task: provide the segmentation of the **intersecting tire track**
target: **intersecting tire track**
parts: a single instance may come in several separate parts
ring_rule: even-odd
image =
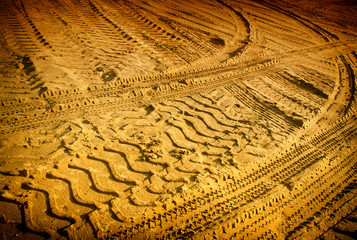
[[[280,174],[276,173],[272,175],[272,181],[278,183],[290,178],[318,160],[324,156],[323,152],[316,151],[316,148],[320,148],[326,151],[331,151],[338,147],[332,143],[337,134],[338,137],[341,130],[346,134],[340,138],[347,137],[342,140],[348,142],[350,138],[355,138],[357,134],[357,129],[354,123],[356,120],[356,115],[354,114],[346,119],[349,127],[346,127],[341,123],[329,130],[327,134],[324,132],[315,137],[310,141],[293,149],[292,153],[289,153],[280,157],[276,160],[271,162],[257,172],[251,174],[240,180],[235,180],[232,184],[210,193],[205,194],[201,197],[197,197],[184,203],[180,206],[175,207],[163,215],[161,214],[145,221],[140,224],[120,232],[116,236],[129,239],[135,236],[129,233],[140,231],[146,232],[151,226],[150,222],[155,221],[157,217],[160,222],[165,224],[167,235],[162,235],[162,232],[157,232],[156,238],[175,237],[188,237],[199,229],[192,229],[192,226],[183,223],[201,221],[200,225],[205,225],[205,221],[216,221],[231,210],[242,206],[251,199],[263,195],[275,186],[273,183],[256,183],[261,177],[269,175],[270,164],[277,168],[281,165],[285,166],[290,162],[297,164],[292,168],[283,167]],[[176,226],[180,222],[180,229],[174,229],[170,234],[170,227]],[[227,210],[221,210],[221,204],[229,206]],[[166,219],[170,215],[176,216],[174,221]],[[204,214],[206,212],[211,215],[211,220]],[[311,144],[315,139],[319,139],[317,144]],[[306,152],[312,151],[308,154],[302,154],[302,150]],[[241,195],[236,193],[236,191],[242,192]],[[350,158],[353,163],[354,156]],[[218,217],[214,217],[217,213]]]
[[[287,219],[283,226],[285,237],[293,239],[305,235],[303,229],[309,223],[318,223],[318,215],[330,206],[334,212],[346,202],[353,201],[355,191],[356,151],[352,149],[338,157],[344,147],[356,142],[357,134],[355,96],[355,67],[350,55],[338,57],[343,65],[338,68],[348,76],[348,95],[339,120],[331,117],[334,123],[326,129],[305,138],[297,145],[285,146],[288,150],[272,159],[268,158],[259,168],[239,178],[227,174],[222,176],[220,187],[213,189],[206,189],[194,196],[176,196],[163,207],[152,199],[165,192],[165,183],[189,183],[186,177],[169,175],[165,162],[140,161],[143,151],[139,145],[121,140],[117,142],[120,147],[107,142],[85,155],[74,152],[72,157],[38,175],[20,172],[1,172],[0,176],[9,182],[13,179],[22,184],[14,188],[6,186],[1,191],[0,201],[20,205],[23,224],[27,231],[38,234],[45,238],[74,238],[79,228],[87,237],[131,239],[140,238],[146,235],[158,239],[207,237],[222,234],[227,237],[241,238],[248,237],[277,238],[277,233],[263,228],[278,219],[275,215],[301,201],[307,202],[304,206],[287,213]],[[332,91],[322,92],[325,87],[321,81],[314,85],[281,71],[281,64],[295,59],[278,55],[272,58],[252,59],[247,63],[236,62],[223,64],[209,68],[199,68],[153,75],[117,79],[107,85],[90,86],[87,90],[80,89],[66,90],[51,90],[43,92],[35,104],[22,101],[2,102],[2,109],[7,109],[2,115],[1,135],[40,127],[73,118],[83,113],[100,113],[115,106],[120,108],[141,103],[146,97],[143,86],[167,89],[154,95],[148,102],[153,104],[164,120],[167,116],[168,129],[165,133],[173,147],[190,150],[207,147],[207,156],[209,151],[223,154],[235,144],[235,139],[228,134],[243,129],[250,130],[254,123],[231,116],[203,94],[191,94],[223,87],[242,104],[252,109],[287,136],[298,131],[304,123],[288,116],[256,95],[252,89],[241,83],[242,78],[248,81],[262,72],[276,71],[270,79],[290,88],[299,87],[305,90],[306,99],[321,100],[311,103],[312,112],[326,103]],[[93,25],[100,18],[101,27],[89,30],[93,36],[102,35],[116,42],[122,41],[137,44],[136,37],[120,27],[114,15],[105,14],[99,0],[82,0],[78,6],[82,7],[81,16],[86,19],[82,24]],[[22,0],[12,0],[12,7],[16,13],[14,18],[7,14],[9,25],[24,32],[22,37],[15,32],[7,41],[16,46],[17,40],[31,52],[49,48],[57,52],[56,45],[51,46],[33,23]],[[141,9],[134,14],[138,24],[149,23],[144,27],[151,30],[152,38],[145,45],[160,48],[155,44],[163,39],[188,42],[193,46],[201,45],[189,38],[183,30],[178,38],[167,31],[158,31],[158,22],[140,14]],[[263,1],[256,1],[268,7],[291,17],[315,32],[327,42],[338,40],[335,36],[309,21]],[[120,206],[123,199],[139,212],[152,207],[153,212],[135,219],[124,211],[125,206]],[[59,9],[56,15],[65,25],[77,21],[73,15],[65,14]],[[211,22],[191,16],[184,25],[201,24],[207,27]],[[201,172],[194,169],[189,170],[175,166],[174,171],[190,177]],[[328,172],[313,170],[322,161],[331,161]],[[296,178],[304,184],[301,190],[288,184],[291,178]],[[13,114],[31,112],[36,109],[40,110],[23,118],[12,118]],[[134,191],[146,191],[152,200],[144,199]],[[150,182],[153,176],[163,183],[161,189]],[[189,62],[196,60],[179,52],[171,51]],[[250,208],[255,200],[262,200],[262,206]],[[213,44],[201,46],[200,51],[211,49]],[[302,177],[303,172],[312,178],[312,183]],[[321,45],[314,50],[327,49],[330,45]],[[285,37],[291,40],[288,33],[292,29],[284,29]],[[121,39],[111,35],[114,30],[120,34]],[[61,8],[65,9],[74,4],[66,2]],[[180,12],[168,7],[169,11],[181,16]],[[166,97],[174,100],[163,103],[159,102]],[[105,97],[119,97],[107,102]],[[106,53],[101,58],[106,59],[111,55]],[[175,118],[172,112],[183,115]],[[47,5],[58,4],[46,1]],[[218,138],[222,141],[213,144]],[[200,12],[208,18],[205,11]],[[53,223],[50,227],[44,223]],[[112,158],[105,156],[112,153]],[[54,106],[49,108],[48,102]],[[95,100],[102,97],[103,101]],[[338,174],[341,178],[335,179]]]

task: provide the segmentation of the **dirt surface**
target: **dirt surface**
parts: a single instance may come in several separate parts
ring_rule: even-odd
[[[0,135],[0,239],[316,239],[353,239],[356,229],[357,105],[356,101],[357,47],[357,3],[349,1],[197,0],[164,1],[156,0],[0,0]]]

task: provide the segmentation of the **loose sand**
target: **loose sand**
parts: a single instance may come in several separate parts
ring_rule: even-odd
[[[177,1],[145,0],[0,0],[0,134],[0,239],[311,239],[352,239],[356,229],[357,105],[356,101],[357,47],[357,5],[355,1],[317,1],[183,0]]]

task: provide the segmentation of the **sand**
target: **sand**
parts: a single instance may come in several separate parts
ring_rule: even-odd
[[[357,4],[353,1],[321,1],[227,0],[223,1],[191,0],[170,1],[98,0],[0,0],[0,55],[0,239],[325,239],[353,239],[356,228],[357,105],[356,101],[357,41]]]

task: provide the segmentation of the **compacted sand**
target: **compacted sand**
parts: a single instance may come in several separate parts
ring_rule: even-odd
[[[357,1],[191,0],[0,0],[0,190],[0,239],[303,239],[352,239],[357,229],[357,190],[356,186],[357,134],[356,76],[357,72]]]

